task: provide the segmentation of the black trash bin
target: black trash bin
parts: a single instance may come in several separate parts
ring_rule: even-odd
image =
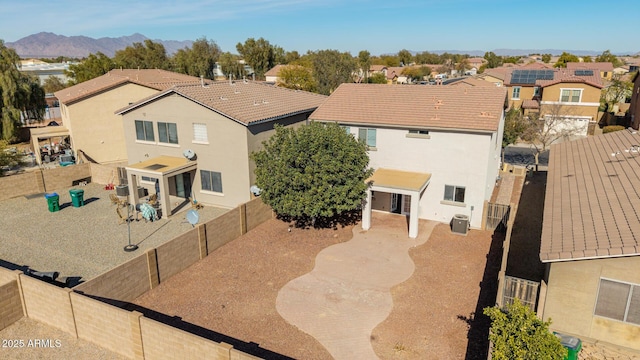
[[[83,198],[84,194],[84,190],[78,189],[70,189],[69,192],[72,201],[73,207],[80,207],[84,205],[84,200]]]

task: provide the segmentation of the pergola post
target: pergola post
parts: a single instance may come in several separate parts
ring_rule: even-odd
[[[371,188],[368,188],[366,192],[366,198],[362,212],[362,228],[363,230],[367,230],[370,228],[371,224],[371,216],[372,208],[371,203],[372,197],[371,192]]]
[[[419,212],[418,214],[419,209],[420,193],[418,192],[412,192],[410,196],[411,200],[410,212],[409,227],[409,237],[414,239],[418,236],[419,216]]]
[[[169,182],[168,180],[169,176],[163,175],[160,179],[160,186],[161,192],[160,197],[160,201],[162,205],[162,218],[167,218],[171,216],[171,210],[169,190]]]

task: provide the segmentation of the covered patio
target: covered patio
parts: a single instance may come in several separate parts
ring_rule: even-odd
[[[70,132],[66,127],[62,126],[45,126],[47,127],[35,128],[30,128],[31,141],[34,153],[34,157],[38,165],[42,165],[42,156],[40,146],[40,141],[46,139],[51,143],[49,145],[53,150],[54,146],[51,139],[56,138],[61,139],[56,143],[60,144],[64,138],[69,137],[70,139]]]
[[[161,156],[134,164],[131,164],[126,167],[129,191],[129,202],[133,204],[140,204],[140,194],[138,193],[139,181],[143,179],[148,182],[154,180],[155,182],[155,191],[160,205],[162,218],[167,218],[174,214],[182,206],[178,206],[175,210],[171,208],[172,197],[182,199],[183,203],[187,201],[191,194],[192,185],[197,167],[197,161],[184,158],[167,156]]]
[[[416,238],[418,234],[419,202],[422,195],[429,183],[432,175],[428,173],[411,172],[398,170],[379,168],[374,173],[367,181],[370,185],[367,191],[367,198],[363,209],[362,220],[362,226],[363,230],[367,230],[371,227],[372,195],[373,192],[380,192],[389,193],[397,196],[401,195],[409,201],[404,201],[401,212],[409,216],[409,238]]]

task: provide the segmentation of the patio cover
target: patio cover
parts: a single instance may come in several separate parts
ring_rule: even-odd
[[[409,237],[416,238],[418,234],[418,228],[419,202],[421,194],[430,182],[431,174],[427,173],[411,172],[398,170],[379,168],[374,173],[366,182],[371,184],[367,191],[367,199],[363,211],[362,226],[364,230],[368,230],[371,225],[371,205],[372,197],[371,192],[376,191],[406,195],[411,196],[411,207],[409,217]]]
[[[134,164],[131,164],[126,167],[128,180],[130,203],[137,204],[139,201],[137,189],[138,183],[138,177],[146,176],[158,179],[161,192],[160,201],[162,209],[162,218],[170,217],[171,210],[169,192],[169,183],[168,179],[173,176],[192,171],[197,170],[197,161],[190,160],[180,157],[160,156]]]
[[[30,129],[31,141],[34,150],[34,154],[36,162],[41,166],[41,155],[39,143],[39,139],[48,139],[58,137],[70,136],[70,132],[66,127],[62,126],[45,126],[47,127],[33,128]]]

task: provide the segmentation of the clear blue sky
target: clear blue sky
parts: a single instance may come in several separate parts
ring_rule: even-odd
[[[194,40],[204,36],[214,41],[225,51],[236,52],[234,45],[251,37],[262,38],[289,51],[296,50],[303,54],[308,50],[335,49],[356,54],[364,48],[373,54],[396,53],[402,49],[417,51],[452,50],[539,49],[590,50],[601,52],[608,49],[615,53],[635,53],[640,51],[640,44],[635,40],[637,33],[637,0],[606,1],[600,0],[541,0],[535,1],[513,0],[250,0],[126,0],[95,1],[91,0],[61,0],[57,1],[31,0],[0,0],[0,39],[10,42],[43,31],[68,36],[83,35],[95,38],[116,37],[140,33],[152,39],[173,40]]]

